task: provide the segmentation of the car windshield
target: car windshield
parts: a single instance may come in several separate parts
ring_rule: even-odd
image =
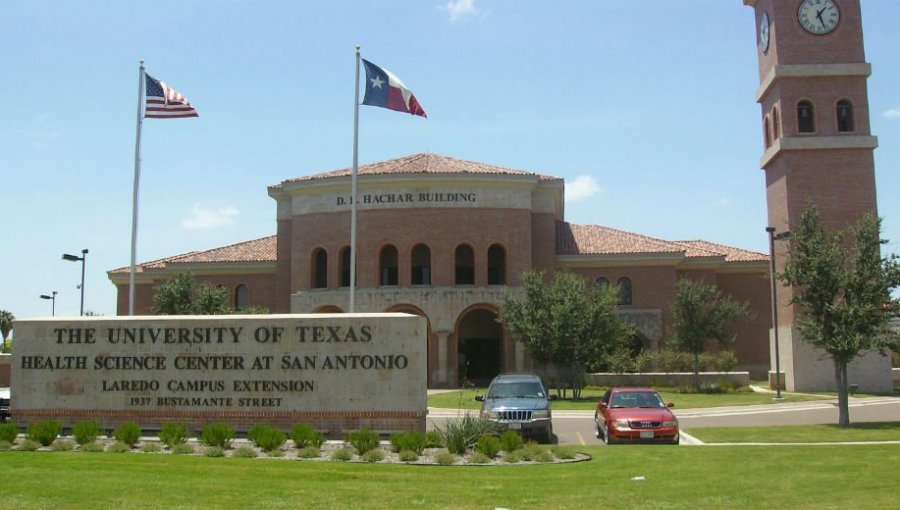
[[[656,392],[619,392],[612,395],[610,407],[615,408],[662,408],[667,406],[665,404]]]
[[[488,398],[498,399],[503,398],[544,398],[544,391],[542,385],[537,382],[517,382],[515,383],[502,383],[492,385],[488,393]]]

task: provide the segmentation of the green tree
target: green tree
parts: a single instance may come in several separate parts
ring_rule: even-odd
[[[676,295],[671,307],[674,325],[674,333],[669,340],[669,345],[675,349],[693,355],[694,387],[699,389],[700,356],[706,351],[707,343],[711,341],[717,342],[721,345],[728,345],[735,339],[728,328],[732,321],[749,313],[749,309],[746,303],[735,300],[730,296],[722,293],[716,286],[682,277],[676,284]]]
[[[157,315],[217,315],[241,313],[230,306],[228,290],[224,287],[211,285],[205,282],[196,287],[193,275],[189,272],[177,274],[174,278],[158,285],[153,297],[154,303],[152,312]],[[258,307],[253,310],[259,312]]]
[[[12,329],[15,318],[11,312],[7,310],[0,310],[0,335],[2,335],[2,348],[0,352],[6,352],[6,339]]]
[[[557,272],[552,281],[547,283],[544,272],[528,271],[523,276],[524,298],[518,299],[508,292],[504,297],[500,309],[500,321],[526,348],[536,363],[546,369],[551,362],[561,373],[573,390],[573,398],[580,398],[586,366],[595,364],[622,345],[633,333],[631,326],[620,321],[616,314],[616,291],[612,288],[587,287],[583,278],[568,272]]]
[[[876,349],[886,356],[888,347],[896,347],[898,336],[889,329],[889,319],[900,312],[900,303],[891,297],[892,290],[900,286],[900,262],[895,254],[882,258],[881,247],[887,240],[880,240],[881,220],[871,213],[860,218],[855,227],[835,231],[825,228],[815,205],[809,203],[804,211],[799,225],[792,227],[793,239],[783,273],[778,277],[795,290],[791,302],[801,309],[796,325],[803,340],[826,352],[833,361],[836,386],[838,391],[839,426],[850,425],[848,398],[847,364],[861,354]]]

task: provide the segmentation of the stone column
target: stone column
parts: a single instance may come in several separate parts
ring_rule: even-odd
[[[451,384],[449,379],[451,372],[449,353],[449,337],[451,333],[447,331],[440,331],[436,333],[438,340],[438,384],[443,387],[447,387]]]

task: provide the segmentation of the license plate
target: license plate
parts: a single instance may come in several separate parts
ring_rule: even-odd
[[[522,427],[521,423],[515,422],[510,422],[512,423],[508,423],[508,429],[516,430],[520,430]]]
[[[654,437],[654,432],[652,431],[641,431],[640,434],[640,438],[643,439],[653,439]]]

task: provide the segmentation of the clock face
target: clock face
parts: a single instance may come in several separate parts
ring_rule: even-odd
[[[759,44],[761,49],[763,53],[767,53],[769,47],[770,35],[770,23],[769,16],[767,12],[763,12],[762,16],[760,20],[759,31]]]
[[[802,0],[798,10],[798,20],[800,24],[807,32],[817,35],[822,35],[830,33],[836,28],[840,21],[841,12],[834,0]]]

